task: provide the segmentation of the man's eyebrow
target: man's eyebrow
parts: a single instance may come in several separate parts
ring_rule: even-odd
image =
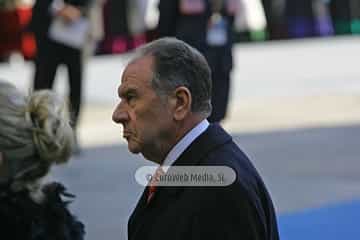
[[[129,94],[133,94],[137,93],[137,88],[133,87],[126,87],[124,88],[119,88],[119,96],[120,98],[124,97],[124,96]]]

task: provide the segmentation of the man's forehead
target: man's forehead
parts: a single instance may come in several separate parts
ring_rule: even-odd
[[[124,84],[132,80],[136,80],[136,78],[138,74],[137,74],[138,72],[136,66],[135,68],[132,66],[128,65],[123,72],[121,78],[121,84]]]
[[[122,74],[121,79],[121,84],[119,88],[124,88],[128,86],[129,85],[146,85],[151,82],[152,77],[153,73],[152,68],[152,57],[148,56],[146,56],[134,60],[129,63],[125,68]]]
[[[145,56],[138,57],[130,61],[127,65],[124,72],[125,73],[128,71],[138,70],[142,69],[140,70],[152,71],[154,60],[153,56],[147,55]]]

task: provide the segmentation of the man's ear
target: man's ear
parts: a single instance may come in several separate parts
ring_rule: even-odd
[[[178,120],[183,120],[190,111],[191,113],[192,97],[190,91],[187,87],[182,86],[175,89],[173,96],[174,105],[174,109],[173,116],[175,120],[180,121]]]

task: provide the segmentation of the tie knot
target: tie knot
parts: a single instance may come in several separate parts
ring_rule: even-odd
[[[156,170],[154,174],[153,174],[151,179],[149,183],[149,186],[152,187],[158,185],[158,184],[160,181],[160,177],[165,174],[165,173],[161,166],[159,166]]]

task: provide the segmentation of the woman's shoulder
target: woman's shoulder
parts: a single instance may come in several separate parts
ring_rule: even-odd
[[[69,203],[71,203],[75,196],[67,192],[65,187],[62,184],[54,182],[55,183],[48,184],[43,187],[43,191],[45,195],[45,200],[42,207],[44,220],[47,221],[48,228],[56,230],[49,233],[52,235],[58,235],[59,239],[74,240],[82,240],[85,233],[84,229],[84,225],[72,214],[68,208]],[[63,201],[63,198],[68,199]],[[64,229],[64,231],[61,230]]]
[[[16,239],[28,240],[26,239],[36,240],[52,238],[64,240],[82,240],[85,233],[83,224],[72,214],[68,208],[68,205],[74,197],[74,195],[67,193],[65,187],[59,183],[51,183],[44,186],[42,189],[44,196],[44,200],[40,203],[33,201],[28,191],[23,191],[14,193],[5,188],[1,188],[0,195],[0,225],[6,227],[6,233],[12,235],[11,239],[18,240]],[[65,198],[69,200],[64,200]]]

